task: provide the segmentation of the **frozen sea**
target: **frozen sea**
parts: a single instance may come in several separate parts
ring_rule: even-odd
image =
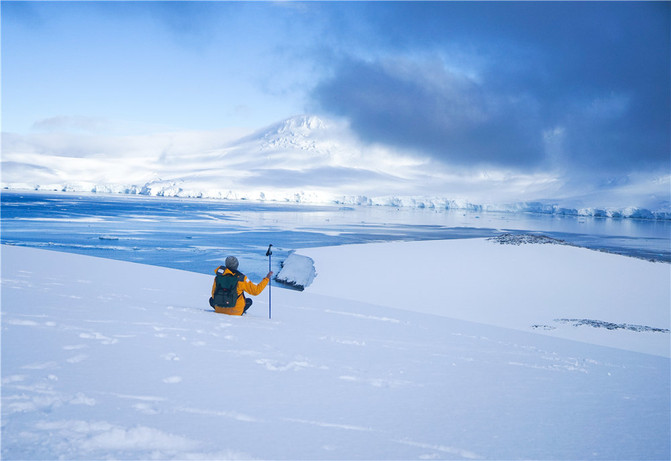
[[[293,249],[358,243],[488,237],[505,232],[522,233],[531,232],[565,240],[570,243],[595,249],[671,263],[671,220],[622,219],[518,213],[473,212],[460,210],[398,208],[383,206],[344,207],[281,203],[64,193],[2,192],[1,197],[1,243],[42,248],[154,265],[209,274],[230,254],[238,256],[243,271],[253,280],[259,280],[268,270],[268,260],[264,253],[271,242],[274,246],[272,268],[277,274],[281,263]],[[399,261],[399,265],[413,262]]]

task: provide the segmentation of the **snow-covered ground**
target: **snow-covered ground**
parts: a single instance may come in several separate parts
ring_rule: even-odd
[[[427,241],[340,246],[301,250],[317,262],[327,260],[329,264],[317,264],[318,275],[309,289],[310,293],[320,294],[401,309],[526,331],[535,330],[544,334],[668,357],[670,352],[669,334],[639,334],[631,329],[573,328],[562,319],[588,319],[613,323],[669,329],[671,312],[671,264],[657,263],[560,245],[503,245],[483,239]]]
[[[317,275],[303,292],[272,287],[272,319],[268,319],[267,292],[262,293],[244,318],[214,314],[207,304],[212,277],[178,270],[7,245],[2,245],[2,459],[251,459],[670,459],[669,265],[560,245],[503,245],[483,239],[339,246],[296,251],[313,260]],[[594,320],[594,325],[635,325],[663,331],[597,328],[569,323],[560,319]]]

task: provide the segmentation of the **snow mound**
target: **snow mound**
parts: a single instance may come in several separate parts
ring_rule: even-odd
[[[282,263],[282,267],[275,280],[279,282],[298,289],[302,291],[311,284],[317,274],[314,266],[314,262],[312,258],[294,253],[291,253],[286,260]]]

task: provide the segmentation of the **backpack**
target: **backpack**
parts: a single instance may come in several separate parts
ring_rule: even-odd
[[[213,298],[214,305],[224,308],[230,308],[235,306],[238,298],[237,287],[238,281],[243,281],[245,277],[243,273],[237,272],[234,274],[227,274],[217,273],[215,278],[216,282],[216,286]]]

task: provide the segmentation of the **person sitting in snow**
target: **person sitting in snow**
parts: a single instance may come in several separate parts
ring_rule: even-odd
[[[245,292],[251,295],[255,296],[261,293],[269,282],[273,272],[269,272],[266,276],[259,284],[255,284],[249,280],[246,276],[237,270],[239,265],[238,259],[234,256],[228,256],[225,261],[225,266],[219,266],[215,271],[215,277],[212,289],[212,296],[208,301],[217,313],[222,313],[230,315],[243,315],[249,308],[252,304],[252,299],[244,297]]]

